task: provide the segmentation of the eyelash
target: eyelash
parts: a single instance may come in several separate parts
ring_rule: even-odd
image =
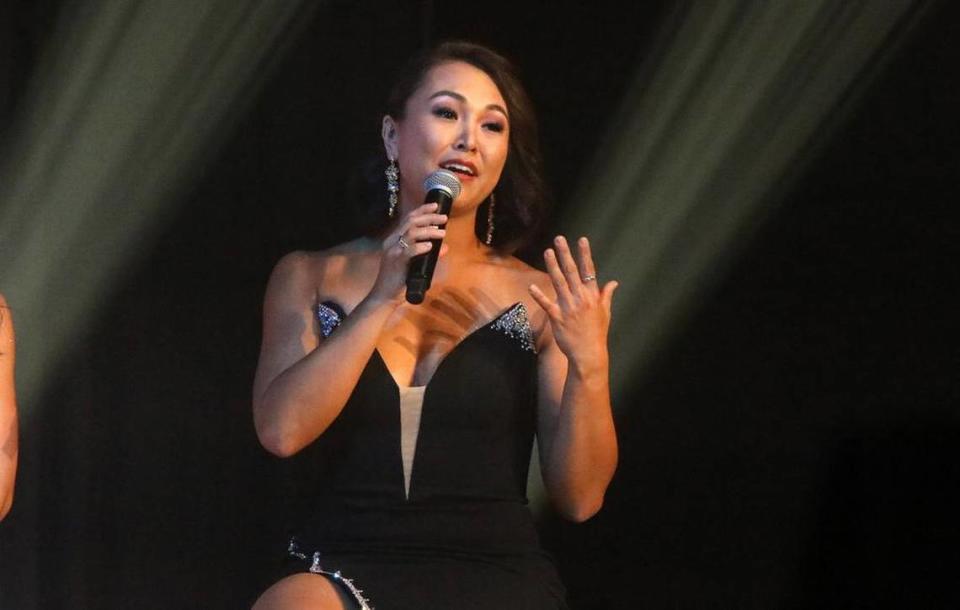
[[[443,119],[453,120],[457,120],[457,113],[452,109],[444,106],[440,106],[433,109],[432,113],[436,116]],[[495,133],[501,133],[505,131],[505,127],[502,123],[494,121],[493,122],[484,123],[482,126]]]
[[[433,115],[446,119],[456,119],[457,115],[455,111],[447,107],[441,106],[434,108]]]

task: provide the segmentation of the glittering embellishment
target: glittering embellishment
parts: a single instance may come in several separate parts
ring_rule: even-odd
[[[311,566],[307,569],[312,573],[322,573],[324,572],[320,563],[321,552],[313,552]]]
[[[375,610],[370,604],[370,600],[362,595],[362,590],[356,587],[352,579],[344,577],[339,570],[332,572],[323,569],[320,561],[321,553],[316,551],[309,556],[301,551],[296,538],[291,538],[288,544],[288,554],[293,557],[303,560],[310,560],[311,564],[307,570],[311,573],[318,574],[326,576],[330,578],[348,591],[359,605],[360,610]]]
[[[369,600],[362,595],[362,590],[357,588],[353,583],[353,579],[344,578],[338,570],[330,576],[334,579],[339,582],[347,589],[360,605],[361,610],[374,610],[374,608],[369,605]]]
[[[518,341],[522,349],[536,353],[536,349],[532,331],[529,323],[527,311],[522,302],[517,304],[497,318],[492,327],[495,330],[502,332],[508,336]]]
[[[299,550],[299,546],[296,538],[292,537],[289,541],[287,551],[289,555],[300,559],[304,560],[308,557]]]
[[[340,316],[336,310],[323,303],[319,303],[316,307],[316,317],[319,324],[322,336],[326,338],[338,327],[341,322]]]

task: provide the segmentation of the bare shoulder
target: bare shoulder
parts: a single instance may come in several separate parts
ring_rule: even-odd
[[[501,281],[510,286],[510,290],[523,297],[513,299],[514,302],[518,300],[524,303],[529,313],[529,322],[537,346],[537,350],[540,354],[555,353],[555,350],[547,349],[555,346],[552,330],[547,313],[530,293],[531,285],[538,287],[543,294],[550,300],[556,300],[556,291],[549,274],[512,256],[505,260]],[[555,359],[549,358],[541,362],[555,363]]]
[[[552,295],[554,291],[548,274],[513,256],[503,258],[500,267],[500,281],[504,281],[511,291],[523,296],[525,298],[516,300],[525,300],[528,296],[529,285],[535,285],[548,294]]]
[[[284,292],[290,291],[312,297],[336,297],[343,289],[344,285],[350,285],[355,277],[364,277],[371,264],[376,265],[378,252],[368,240],[362,238],[319,251],[293,251],[283,256],[277,263],[271,276],[271,289],[278,289]]]
[[[509,303],[523,303],[529,314],[529,323],[538,344],[549,338],[549,332],[546,313],[531,295],[529,289],[531,285],[535,285],[548,295],[553,296],[554,291],[548,275],[544,272],[513,256],[500,258],[496,264],[495,281],[490,284],[496,286],[502,302]]]

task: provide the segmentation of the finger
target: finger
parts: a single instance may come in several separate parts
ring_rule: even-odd
[[[405,241],[420,241],[432,239],[443,239],[446,232],[444,229],[431,225],[423,227],[414,227],[408,230],[404,237]]]
[[[560,311],[556,303],[551,300],[538,286],[531,284],[528,288],[529,293],[547,314],[551,320],[556,319],[559,315]]]
[[[436,214],[439,208],[437,203],[427,203],[415,208],[404,216],[402,224],[408,225],[416,219],[424,215],[432,214]]]
[[[427,239],[437,238],[442,240],[443,234],[436,233],[437,230],[444,230],[437,225],[443,225],[447,217],[443,215],[433,215],[425,217],[421,221],[417,218],[408,219],[398,230],[392,239],[396,241],[403,237],[405,242],[410,243],[426,238]],[[421,233],[425,227],[428,233]],[[427,234],[427,238],[422,236]]]
[[[589,240],[585,237],[580,237],[578,241],[579,253],[579,265],[581,281],[584,278],[596,278],[596,270],[592,256]],[[583,281],[585,284],[594,288],[598,288],[599,284],[595,279]]]
[[[567,280],[560,268],[555,251],[549,247],[544,253],[544,258],[546,269],[557,295],[557,301],[563,307],[568,307],[572,301],[572,296],[569,290]]]
[[[580,274],[569,247],[566,238],[562,236],[557,236],[554,241],[556,247],[557,257],[564,276],[565,276],[571,294],[578,295],[583,283],[581,279]]]
[[[386,245],[389,251],[393,251],[398,253],[402,256],[407,256],[411,257],[428,252],[432,247],[432,242],[428,241],[418,241],[409,235],[402,234],[395,238],[388,238]]]
[[[399,247],[401,251],[405,249],[402,244],[401,240],[409,245],[413,245],[413,240],[407,238],[405,233],[401,231],[398,231],[387,236],[382,243],[382,249],[387,252],[394,251]]]
[[[434,202],[423,204],[410,212],[409,217],[418,216],[423,214],[427,214],[432,213],[439,209],[439,203]]]
[[[606,309],[609,311],[612,304],[612,300],[614,293],[619,286],[619,281],[609,281],[604,286],[601,292],[601,301]]]
[[[448,220],[448,216],[443,214],[435,214],[431,213],[416,216],[409,219],[408,227],[409,226],[444,225]]]
[[[423,241],[410,244],[404,251],[405,254],[411,258],[415,256],[427,253],[432,249],[433,245],[431,241]]]

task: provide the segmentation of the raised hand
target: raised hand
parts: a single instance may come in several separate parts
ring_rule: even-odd
[[[426,253],[432,249],[431,239],[443,239],[446,230],[438,227],[447,223],[447,216],[435,213],[439,205],[435,203],[428,203],[420,206],[409,213],[398,223],[397,228],[382,241],[382,253],[379,272],[369,297],[385,300],[398,301],[403,299],[406,275],[410,260],[415,256]]]
[[[544,251],[544,259],[547,271],[556,294],[556,300],[552,299],[534,284],[529,287],[530,293],[547,314],[558,346],[571,363],[582,369],[607,366],[607,336],[610,324],[612,296],[619,283],[611,280],[600,289],[596,277],[596,270],[591,254],[589,242],[585,236],[578,240],[578,260],[575,261],[565,237],[557,236],[554,240],[554,247]]]

